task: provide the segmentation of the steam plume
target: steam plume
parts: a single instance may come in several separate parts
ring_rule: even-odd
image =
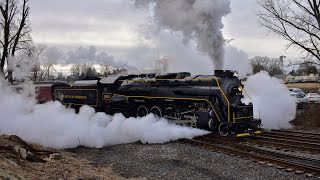
[[[223,28],[222,17],[223,17],[230,13],[230,0],[158,0],[136,0],[134,4],[138,7],[153,7],[154,17],[156,22],[160,27],[181,33],[184,42],[186,43],[191,40],[195,40],[198,50],[208,53],[216,69],[223,69],[224,47],[224,40],[221,29]]]
[[[151,115],[140,118],[126,118],[121,114],[117,114],[113,116],[106,115],[105,113],[95,113],[94,109],[84,105],[80,110],[79,114],[76,114],[73,109],[67,109],[59,102],[51,102],[44,104],[35,104],[35,99],[30,96],[34,93],[34,88],[27,88],[30,86],[24,86],[25,90],[30,89],[22,94],[17,94],[0,79],[0,98],[1,99],[0,108],[1,117],[0,124],[0,134],[17,135],[27,141],[43,145],[43,146],[61,149],[64,148],[73,148],[82,145],[82,146],[100,148],[104,146],[140,141],[144,143],[163,143],[184,138],[192,138],[196,136],[200,136],[208,133],[207,131],[171,124],[166,119],[159,119]]]
[[[245,89],[251,97],[253,101],[254,111],[254,115],[260,117],[262,121],[263,127],[267,129],[273,129],[290,128],[291,126],[289,122],[295,118],[296,110],[296,106],[294,98],[290,94],[288,89],[280,80],[276,78],[270,77],[268,73],[264,71],[259,72],[259,73],[249,76],[247,80],[244,84]],[[247,102],[249,101],[248,96],[245,101]]]

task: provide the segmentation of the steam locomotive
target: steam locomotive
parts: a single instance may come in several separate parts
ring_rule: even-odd
[[[83,105],[88,105],[94,107],[97,111],[104,112],[108,114],[122,113],[127,117],[141,117],[151,113],[159,117],[164,117],[174,123],[195,127],[208,130],[215,132],[219,132],[222,136],[235,135],[239,137],[254,135],[260,133],[261,120],[253,118],[253,104],[246,105],[241,102],[243,95],[243,86],[241,82],[234,72],[228,71],[216,70],[214,75],[200,75],[192,76],[187,72],[160,74],[146,74],[122,76],[120,77],[111,76],[97,80],[89,81],[78,81],[71,85],[63,83],[55,83],[52,87],[52,99],[60,101],[64,104],[72,107],[78,109]]]

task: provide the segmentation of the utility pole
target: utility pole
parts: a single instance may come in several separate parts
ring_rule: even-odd
[[[282,74],[284,74],[284,58],[285,58],[287,57],[283,55],[279,57],[280,63],[281,61],[281,66]]]

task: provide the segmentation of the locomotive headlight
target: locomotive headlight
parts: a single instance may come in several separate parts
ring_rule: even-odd
[[[239,86],[238,89],[240,92],[243,91],[243,87],[241,86]]]

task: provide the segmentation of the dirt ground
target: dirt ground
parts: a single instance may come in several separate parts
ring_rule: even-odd
[[[290,123],[294,125],[294,129],[297,130],[312,132],[316,133],[320,133],[320,104],[307,104],[303,106],[303,109],[297,112],[296,117],[292,122]]]
[[[34,151],[40,151],[45,150],[39,146],[32,145],[33,150],[28,147],[28,145],[12,140],[12,138],[8,136],[0,136],[0,179],[8,179],[12,180],[17,179],[81,179],[111,179],[109,180],[118,179],[126,179],[116,174],[109,166],[97,166],[92,164],[88,161],[84,159],[80,158],[76,158],[72,153],[64,151],[51,150],[48,152],[44,152],[40,155],[36,155],[37,153]],[[32,154],[37,156],[36,157],[30,156]]]

